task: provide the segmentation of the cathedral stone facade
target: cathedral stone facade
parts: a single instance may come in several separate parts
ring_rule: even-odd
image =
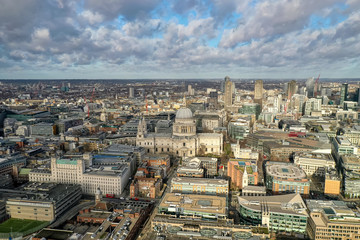
[[[223,151],[223,135],[216,133],[196,133],[196,122],[190,109],[186,108],[182,108],[177,111],[175,121],[173,125],[172,133],[147,133],[147,125],[145,119],[143,119],[139,122],[138,131],[136,139],[136,145],[143,147],[147,150],[148,153],[165,153],[183,157],[189,157],[198,155],[211,154],[220,155]]]

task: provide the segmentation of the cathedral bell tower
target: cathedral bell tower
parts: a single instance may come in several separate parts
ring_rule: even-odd
[[[145,118],[143,117],[139,122],[137,134],[137,138],[144,138],[144,137],[147,133],[147,124]]]

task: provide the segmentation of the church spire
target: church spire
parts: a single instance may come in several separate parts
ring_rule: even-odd
[[[143,138],[145,135],[146,133],[147,135],[147,124],[144,116],[141,117],[143,118],[139,120],[138,129],[137,134],[139,138]]]

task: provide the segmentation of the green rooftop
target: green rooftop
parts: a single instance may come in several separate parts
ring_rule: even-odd
[[[28,175],[32,169],[28,168],[21,168],[19,174],[20,175]]]
[[[77,160],[65,159],[60,159],[56,160],[56,163],[59,164],[64,164],[77,165]]]

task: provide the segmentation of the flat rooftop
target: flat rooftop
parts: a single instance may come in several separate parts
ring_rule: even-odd
[[[260,212],[266,209],[271,212],[278,213],[288,214],[302,216],[307,216],[306,210],[306,206],[300,194],[287,194],[285,195],[263,196],[239,196],[238,199],[240,205],[246,208],[256,211]]]
[[[64,240],[69,239],[70,235],[71,237],[73,233],[74,232],[65,230],[49,229],[47,228],[42,230],[34,236],[34,238],[45,239],[62,240]]]
[[[360,224],[360,214],[358,210],[352,209],[347,206],[346,202],[342,201],[333,201],[327,200],[329,201],[321,200],[306,200],[306,203],[308,207],[311,212],[322,212],[327,218],[330,222],[350,222],[356,224]]]
[[[8,200],[17,201],[34,201],[55,202],[67,197],[67,193],[70,193],[74,191],[81,191],[80,185],[63,184],[53,183],[44,183],[32,182],[28,182],[15,190],[20,197],[13,198]]]
[[[283,178],[287,178],[288,180],[293,179],[302,179],[306,178],[306,175],[304,171],[296,165],[291,163],[275,162],[267,162],[266,165],[266,174],[274,177]]]
[[[228,181],[223,179],[204,178],[200,178],[182,177],[174,177],[171,182],[173,184],[187,184],[185,183],[200,185],[209,185],[207,184],[214,185],[224,185],[228,186]]]
[[[179,167],[177,170],[177,173],[192,173],[203,174],[204,170],[200,168],[196,168],[185,166],[181,166],[183,167]]]
[[[350,154],[346,155],[342,155],[341,158],[344,164],[360,164],[360,156],[358,156],[353,154]]]
[[[306,152],[300,152],[302,153],[298,153],[297,155],[302,158],[317,159],[321,160],[334,161],[334,159],[331,154],[318,153]]]
[[[183,162],[189,162],[199,160],[202,162],[204,161],[205,162],[217,162],[218,160],[217,158],[209,157],[191,157],[184,159]]]
[[[351,143],[346,137],[342,136],[337,136],[336,139],[339,144],[345,146],[349,146],[353,145]]]
[[[207,213],[223,215],[226,215],[226,208],[227,206],[226,201],[227,203],[226,197],[212,196],[204,195],[188,194],[184,194],[178,195],[175,193],[166,193],[162,201],[159,206],[159,208],[165,208],[178,207],[182,208],[186,211],[190,211]]]

